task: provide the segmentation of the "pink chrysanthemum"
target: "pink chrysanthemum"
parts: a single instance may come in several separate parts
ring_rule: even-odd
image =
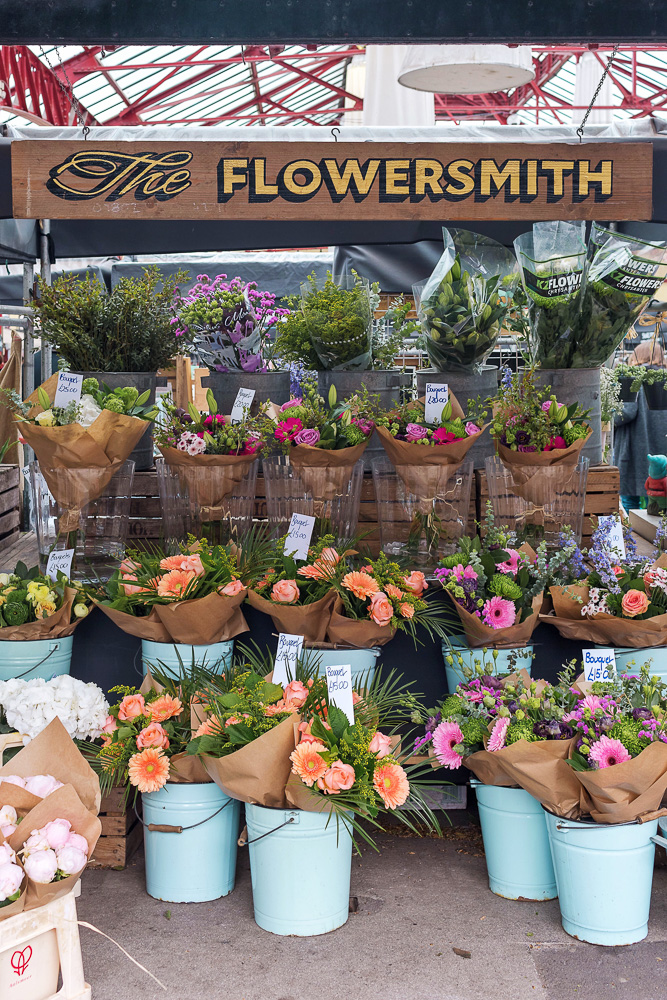
[[[590,763],[595,767],[601,769],[629,761],[632,757],[620,740],[610,738],[603,734],[598,741],[592,744],[588,755]]]
[[[516,617],[516,610],[512,601],[503,598],[499,596],[496,596],[486,601],[482,609],[482,618],[485,624],[495,629],[510,627],[515,623]]]
[[[510,722],[509,718],[499,718],[494,725],[489,739],[487,749],[492,752],[501,750],[505,745],[506,731]]]
[[[460,767],[463,758],[461,754],[454,749],[458,745],[463,745],[463,734],[458,724],[451,722],[443,722],[438,725],[433,734],[433,747],[436,758],[442,765],[451,769],[456,769]]]

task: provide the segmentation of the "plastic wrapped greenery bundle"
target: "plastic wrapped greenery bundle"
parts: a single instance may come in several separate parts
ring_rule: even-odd
[[[589,258],[574,349],[567,367],[588,368],[601,366],[609,359],[667,277],[667,249],[662,244],[648,243],[620,233],[613,233],[593,224],[589,248]]]
[[[445,250],[428,280],[422,285],[413,286],[426,349],[432,366],[439,371],[478,372],[496,344],[518,280],[518,268],[513,255],[502,245],[483,235],[460,229],[443,230]]]
[[[574,368],[575,338],[580,319],[582,289],[586,260],[584,222],[549,221],[534,224],[533,230],[517,238],[514,244],[527,301],[532,357],[546,369]]]
[[[324,282],[311,275],[301,287],[302,309],[314,349],[324,370],[368,370],[372,365],[371,347],[373,314],[371,306],[370,287],[367,280],[354,273],[332,278],[330,272]]]

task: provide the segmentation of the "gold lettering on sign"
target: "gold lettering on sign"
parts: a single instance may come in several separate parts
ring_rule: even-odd
[[[154,197],[159,201],[165,201],[181,193],[191,186],[191,170],[181,169],[191,162],[193,155],[190,151],[146,152],[131,154],[113,151],[98,151],[78,150],[50,171],[46,187],[53,194],[65,200],[88,200],[105,196],[105,201],[116,201],[133,190],[135,199],[142,200]],[[83,185],[74,183],[74,178],[83,181]]]

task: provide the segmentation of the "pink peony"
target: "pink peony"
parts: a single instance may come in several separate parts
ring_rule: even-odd
[[[418,424],[412,423],[408,423],[406,426],[406,441],[411,442],[422,440],[427,437],[428,433],[426,428]]]
[[[58,869],[65,875],[72,875],[82,871],[87,862],[87,850],[84,852],[72,846],[66,845],[57,852],[57,861]]]
[[[281,441],[293,441],[296,436],[303,428],[302,421],[298,418],[287,418],[279,423],[274,434],[275,438]]]
[[[0,785],[3,781],[11,784],[25,788],[26,781],[23,777],[16,775],[5,775],[0,778]]]
[[[23,847],[24,859],[35,853],[41,853],[50,850],[48,842],[42,831],[34,830],[29,837],[24,843]]]
[[[70,831],[66,846],[68,847],[77,849],[87,855],[88,851],[88,844],[85,838],[79,834]]]
[[[378,731],[374,735],[369,746],[370,752],[376,754],[381,759],[388,755],[391,751],[391,737],[385,735]]]
[[[482,619],[485,624],[495,629],[510,627],[515,623],[516,617],[516,610],[512,601],[504,599],[499,596],[496,596],[486,601],[482,609]]]
[[[0,903],[2,903],[18,892],[23,881],[23,871],[20,866],[12,862],[7,862],[0,865]]]
[[[34,882],[42,884],[47,884],[53,881],[57,871],[58,865],[56,853],[51,849],[50,849],[35,852],[24,858],[24,868],[28,877]]]
[[[60,818],[49,822],[39,831],[45,838],[50,848],[57,851],[67,843],[71,828],[71,823],[65,819]]]
[[[7,843],[0,843],[0,866],[9,863],[14,863],[16,859],[15,851]]]
[[[304,428],[295,435],[293,439],[295,445],[305,445],[314,446],[320,441],[320,431],[316,428]]]
[[[50,775],[35,775],[26,779],[25,789],[29,792],[43,799],[59,788],[64,784]]]
[[[458,752],[455,748],[463,745],[463,734],[458,724],[451,722],[443,722],[438,725],[433,734],[433,747],[436,758],[443,766],[452,769],[459,768],[463,759],[462,753]]]
[[[603,734],[598,741],[592,744],[588,755],[589,761],[594,768],[605,768],[631,760],[631,756],[620,740],[610,738]]]
[[[502,749],[505,745],[506,731],[510,722],[509,718],[499,718],[494,725],[488,743],[487,749],[492,752]]]

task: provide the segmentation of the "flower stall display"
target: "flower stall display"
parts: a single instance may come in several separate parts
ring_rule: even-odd
[[[523,372],[514,374],[505,369],[497,397],[493,401],[493,416],[491,431],[501,461],[511,473],[513,488],[517,495],[534,504],[544,504],[544,469],[557,466],[561,472],[559,478],[549,481],[549,491],[563,490],[571,480],[583,446],[593,432],[588,422],[588,413],[581,410],[580,404],[560,405],[551,393],[550,387],[539,388],[536,383],[536,368],[530,368]]]
[[[325,639],[336,595],[333,585],[333,578],[346,550],[345,546],[340,546],[332,535],[323,535],[308,548],[308,559],[298,561],[290,554],[285,552],[285,538],[277,539],[268,557],[269,568],[265,574],[248,589],[248,601],[252,607],[270,616],[278,632],[302,635],[308,642],[321,642]]]
[[[488,513],[484,537],[464,537],[457,552],[442,559],[434,574],[451,600],[470,647],[501,649],[521,647],[528,643],[537,624],[548,571],[546,544],[542,542],[536,552],[526,545],[517,548],[512,534],[494,524],[492,516]]]
[[[268,372],[273,355],[270,332],[282,318],[289,315],[289,310],[277,307],[275,294],[259,290],[255,281],[245,282],[239,275],[228,280],[226,274],[220,274],[212,279],[207,274],[199,274],[196,283],[187,294],[183,295],[176,288],[174,305],[177,315],[172,321],[176,328],[176,334],[190,341],[202,364],[217,372],[242,371],[250,373]]]
[[[24,906],[26,883],[24,870],[17,858],[16,852],[6,843],[0,843],[0,920],[4,920],[22,911]]]
[[[246,537],[244,546],[210,545],[201,539],[182,545],[180,553],[171,556],[156,546],[150,550],[132,550],[107,583],[96,592],[96,603],[123,631],[157,643],[181,643],[201,646],[228,640],[248,629],[239,606],[245,598],[248,585],[255,580],[268,565],[256,538]]]
[[[211,542],[224,542],[231,536],[235,538],[250,527],[257,469],[257,460],[263,448],[263,427],[259,420],[245,413],[239,422],[232,422],[231,417],[220,414],[211,389],[207,391],[208,413],[200,413],[191,402],[186,410],[166,403],[166,416],[156,429],[155,436],[166,466],[158,469],[162,501],[166,518],[183,517],[189,510],[188,522],[176,536],[191,532],[206,536]]]
[[[486,413],[481,407],[475,412],[465,415],[454,394],[450,393],[439,420],[426,421],[424,400],[413,400],[385,411],[377,417],[377,433],[393,468],[389,470],[379,461],[373,466],[375,487],[379,502],[383,547],[397,553],[405,544],[413,557],[423,555],[433,563],[446,543],[452,544],[465,529],[468,517],[472,479],[472,464],[466,462],[467,454],[484,431]],[[406,537],[395,538],[397,501],[409,520]],[[407,498],[386,482],[387,474],[394,471],[408,492]],[[383,517],[386,508],[386,525]]]
[[[465,230],[443,228],[444,251],[434,270],[424,285],[415,289],[424,342],[432,367],[439,371],[478,372],[495,346],[512,300],[512,291],[518,281],[518,268],[515,258],[504,246],[485,236]]]

